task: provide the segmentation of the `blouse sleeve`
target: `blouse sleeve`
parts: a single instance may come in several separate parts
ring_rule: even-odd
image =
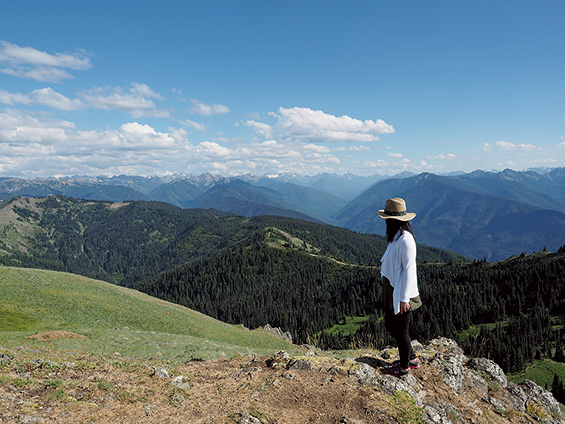
[[[417,283],[416,260],[416,244],[413,236],[409,233],[405,233],[405,237],[403,237],[404,246],[401,250],[401,262],[402,266],[400,292],[400,301],[405,302],[409,302],[410,298],[418,295]]]

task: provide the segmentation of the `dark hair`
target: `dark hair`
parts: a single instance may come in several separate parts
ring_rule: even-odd
[[[386,233],[387,239],[389,243],[393,241],[395,236],[399,230],[404,231],[410,232],[415,239],[414,233],[410,221],[402,221],[395,219],[389,218],[391,219],[386,219]]]

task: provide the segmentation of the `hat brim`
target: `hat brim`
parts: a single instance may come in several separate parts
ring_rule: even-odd
[[[384,219],[395,219],[401,221],[409,221],[413,219],[416,215],[416,213],[406,213],[405,215],[395,216],[390,215],[386,214],[384,210],[380,210],[375,213],[379,216]]]

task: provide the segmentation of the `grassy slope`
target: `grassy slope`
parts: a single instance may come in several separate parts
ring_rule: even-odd
[[[49,344],[59,348],[84,350],[104,354],[118,352],[123,355],[131,355],[143,357],[158,357],[178,361],[200,358],[228,357],[243,353],[266,354],[282,349],[292,352],[296,348],[259,330],[249,331],[237,326],[229,325],[184,307],[156,299],[133,290],[71,274],[40,270],[0,267],[0,345],[6,347],[24,344]],[[24,338],[35,333],[62,330],[88,336],[84,338],[63,339],[52,341],[37,341]]]
[[[555,373],[557,374],[562,381],[565,381],[565,364],[548,359],[543,360],[537,360],[523,371],[518,373],[508,374],[507,376],[512,382],[521,383],[527,379],[534,381],[542,387],[551,389]]]

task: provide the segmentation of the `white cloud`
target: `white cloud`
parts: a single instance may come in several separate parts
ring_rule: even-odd
[[[517,144],[509,142],[503,141],[497,141],[492,145],[488,143],[483,143],[483,150],[486,151],[498,150],[501,151],[530,151],[539,149],[535,146],[530,144]]]
[[[49,87],[33,90],[30,94],[12,93],[0,89],[0,103],[9,105],[20,104],[38,104],[65,111],[81,110],[90,108],[108,110],[118,110],[128,113],[135,118],[148,117],[164,118],[169,117],[169,111],[157,109],[153,99],[163,100],[161,96],[150,89],[147,85],[133,82],[127,91],[120,87],[93,88],[79,93],[80,98],[71,99],[61,94]]]
[[[331,150],[326,146],[321,146],[310,143],[303,146],[304,150],[318,153],[327,153]]]
[[[212,104],[210,105],[195,99],[190,100],[194,105],[191,110],[190,113],[198,115],[207,116],[226,114],[230,112],[230,110],[227,106],[219,104]]]
[[[29,96],[32,102],[57,109],[66,111],[79,110],[84,108],[83,103],[78,99],[70,99],[62,95],[48,86],[47,88],[33,90]]]
[[[297,107],[287,109],[280,106],[277,112],[270,112],[270,117],[277,119],[274,126],[254,120],[245,121],[245,125],[252,127],[259,136],[278,138],[283,141],[338,142],[371,142],[379,140],[379,135],[394,132],[394,128],[382,120],[359,120],[346,115],[338,117],[319,110]]]
[[[20,104],[30,105],[31,104],[38,104],[66,111],[83,109],[85,107],[79,99],[70,99],[62,95],[49,87],[41,89],[37,89],[28,94],[16,93],[10,93],[4,90],[0,89],[0,103],[9,105]]]
[[[401,153],[393,153],[391,152],[387,154],[387,156],[395,158],[401,158],[405,156]]]
[[[390,164],[382,160],[378,160],[376,161],[367,161],[363,162],[363,167],[366,168],[372,169],[373,168],[380,168],[378,169],[386,168],[390,166]]]
[[[259,122],[255,120],[248,120],[244,122],[243,123],[243,124],[254,129],[257,134],[265,138],[271,138],[273,133],[273,128],[269,124],[261,122]]]
[[[440,160],[452,160],[457,159],[457,155],[456,155],[452,153],[444,154],[442,153],[436,156],[428,156],[428,159],[433,160],[439,159]]]
[[[117,175],[123,173],[146,175],[160,174],[165,171],[174,172],[184,172],[188,163],[187,155],[191,148],[184,130],[180,129],[160,133],[150,126],[135,122],[125,123],[118,128],[102,131],[78,131],[72,122],[53,119],[44,114],[32,114],[11,110],[0,111],[0,162],[2,166],[0,171],[3,175],[32,177],[36,175],[46,176],[50,175],[91,174]]]
[[[352,146],[347,150],[352,151],[370,151],[371,149],[371,148],[365,145],[361,145],[357,146]]]
[[[162,100],[161,96],[150,89],[147,85],[134,82],[127,91],[120,87],[99,87],[78,93],[84,103],[93,108],[107,110],[120,110],[128,113],[135,118],[144,117],[149,117],[164,118],[170,115],[168,111],[157,109],[155,103],[152,99]]]
[[[0,102],[7,105],[22,104],[30,104],[31,100],[29,96],[21,93],[11,93],[4,90],[0,88]]]
[[[83,51],[70,54],[68,53],[60,53],[50,54],[31,47],[22,47],[6,41],[0,41],[0,72],[17,77],[28,78],[40,81],[58,83],[73,77],[65,69],[79,71],[88,69],[92,67],[90,60]]]
[[[233,156],[233,152],[228,148],[223,147],[217,143],[208,141],[204,141],[195,147],[194,151],[200,156],[198,157],[204,157],[209,159],[214,158]]]
[[[206,130],[206,126],[204,124],[200,123],[187,119],[184,120],[180,122],[181,124],[190,128],[193,128],[199,131],[204,131]]]

